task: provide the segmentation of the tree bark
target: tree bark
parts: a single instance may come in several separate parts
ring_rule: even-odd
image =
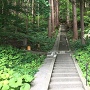
[[[76,0],[73,0],[72,4],[73,14],[73,40],[77,40],[78,39],[78,35],[77,24],[77,18],[76,5]]]
[[[82,0],[80,0],[80,11],[81,23],[81,41],[83,45],[85,44],[84,35],[84,12],[83,14],[84,10],[84,1]]]
[[[70,16],[69,5],[69,0],[67,0],[67,26],[69,27]]]
[[[55,1],[51,0],[51,15],[52,27],[52,33],[54,30],[54,2]]]
[[[32,0],[32,25],[34,22],[34,0]]]
[[[40,21],[39,10],[39,0],[38,1],[38,31],[40,26]]]
[[[56,28],[56,0],[54,0],[54,25]]]
[[[51,34],[51,11],[49,14],[48,26],[48,37],[49,37],[53,36]],[[51,10],[51,0],[49,0],[50,8],[50,12]]]
[[[56,0],[56,26],[60,25],[59,24],[59,2],[60,1]]]

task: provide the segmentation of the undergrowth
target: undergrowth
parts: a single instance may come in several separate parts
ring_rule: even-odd
[[[29,52],[20,51],[19,49],[13,48],[10,46],[0,46],[0,90],[30,90],[31,85],[30,84],[34,78],[35,73],[37,72],[39,67],[43,61],[45,57],[46,56],[35,54],[33,54]]]
[[[82,46],[81,39],[79,39],[75,41],[73,41],[71,37],[72,37],[72,32],[69,31],[67,34],[69,40],[69,44],[72,51],[73,51],[74,55],[73,55],[77,61],[83,73],[83,76],[86,77],[86,65],[88,65],[88,72],[87,70],[88,74],[88,83],[90,86],[90,39],[88,39],[90,38],[86,39],[86,43],[87,44],[83,45]]]
[[[58,30],[56,30],[54,35],[52,37],[48,37],[47,33],[48,34],[46,31],[36,32],[32,34],[31,32],[32,35],[29,36],[31,36],[29,40],[30,43],[29,43],[31,46],[32,50],[37,51],[41,51],[46,52],[52,49],[54,45],[56,39],[57,33],[58,35]]]

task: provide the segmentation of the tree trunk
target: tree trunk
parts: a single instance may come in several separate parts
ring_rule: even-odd
[[[40,21],[39,10],[39,0],[38,1],[38,31],[40,26]]]
[[[82,0],[80,0],[80,11],[81,23],[81,41],[83,45],[85,44],[84,35],[84,12],[83,14],[84,10],[84,1]]]
[[[32,25],[34,22],[34,0],[32,0]]]
[[[51,37],[51,12],[49,14],[48,26],[48,37]],[[51,0],[49,0],[49,4],[51,5]],[[50,9],[51,11],[51,6],[50,5]]]
[[[23,47],[26,47],[27,45],[27,38],[24,38],[23,41]]]
[[[26,23],[25,21],[26,27],[26,35],[28,32],[27,33],[28,30],[28,26],[29,22],[28,17],[28,13],[26,17]],[[23,46],[26,47],[28,42],[27,38],[25,37],[23,40]],[[28,3],[30,3],[29,0],[28,0],[26,4],[25,5],[28,9],[29,7]],[[26,13],[28,11],[26,8]]]
[[[69,27],[70,16],[69,5],[69,0],[67,0],[67,26]]]
[[[54,30],[54,2],[55,1],[51,0],[51,15],[52,27],[52,33]]]
[[[3,12],[3,1],[1,0],[0,3],[0,15],[2,16]],[[2,17],[1,19],[0,24],[1,22],[1,27],[3,27],[3,22],[4,24],[3,19]]]
[[[59,24],[59,2],[60,1],[56,0],[56,26],[60,25]]]
[[[57,24],[57,0],[54,0],[54,25],[56,28]]]
[[[73,14],[73,40],[77,40],[78,39],[78,35],[77,24],[77,18],[76,5],[76,0],[73,0],[72,4]]]
[[[3,5],[1,0],[0,3],[0,14],[2,14],[2,6],[3,8],[2,4]]]

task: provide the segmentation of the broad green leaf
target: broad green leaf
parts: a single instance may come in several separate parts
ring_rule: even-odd
[[[2,85],[1,81],[0,84],[0,90],[2,86]]]
[[[10,80],[6,80],[2,81],[3,83],[3,85],[8,85],[9,81]]]
[[[30,85],[28,83],[24,83],[20,88],[20,90],[30,90]]]
[[[22,85],[22,78],[18,77],[20,78],[14,78],[14,77],[9,80],[9,85],[14,88],[15,88]]]
[[[35,78],[29,75],[24,75],[23,77],[25,80],[25,82],[30,82]]]
[[[9,90],[9,85],[3,85],[2,90]]]

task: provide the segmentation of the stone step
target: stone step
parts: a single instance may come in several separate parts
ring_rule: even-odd
[[[59,58],[55,61],[74,61],[70,58],[63,58],[65,57],[61,58],[62,59]]]
[[[63,54],[58,54],[57,60],[58,59],[66,59],[64,58],[68,59],[71,59],[71,57],[70,53],[67,53]],[[58,51],[61,52],[65,52],[63,49],[62,51]]]
[[[49,84],[53,86],[54,85],[78,85],[76,84],[81,85],[82,85],[81,81],[66,81],[64,82],[52,82]]]
[[[74,62],[72,61],[56,61],[55,64],[74,64]]]
[[[53,89],[48,89],[51,90],[84,90],[84,88],[55,88]]]
[[[73,73],[71,72],[76,73],[77,73],[77,72],[76,68],[75,70],[66,69],[68,70],[64,69],[66,70],[60,69],[56,69],[52,71],[54,72],[52,73]]]
[[[60,55],[60,59],[58,56],[56,61],[61,60],[72,61],[72,58],[70,57],[63,56],[62,58]],[[65,53],[65,55],[66,55],[66,54]]]
[[[61,84],[57,83],[58,84],[50,84],[49,88],[52,89],[61,88],[83,88],[83,85],[81,84],[77,84],[79,83],[75,84],[67,84],[69,83],[65,84]],[[63,90],[64,89],[62,89],[62,90]]]
[[[73,64],[55,64],[55,68],[57,66],[66,67],[64,66],[69,67],[75,67],[75,65]]]
[[[71,82],[77,81],[81,81],[81,80],[78,76],[76,77],[63,77],[65,78],[61,77],[53,77],[51,78],[51,82],[68,82],[73,81]]]
[[[69,77],[78,77],[79,76],[78,73],[63,73],[65,74],[61,73],[54,73],[53,72],[52,77],[64,77],[62,78]]]
[[[71,62],[57,62],[54,64],[65,64],[69,65],[70,63],[70,65],[75,63]]]
[[[72,61],[56,61],[55,64],[74,64],[74,62]]]
[[[68,61],[64,60],[66,61],[62,60],[62,61],[59,60],[55,62],[56,64],[59,63],[71,63],[71,64],[75,62],[71,61],[66,60]]]
[[[58,56],[56,61],[65,61],[63,60],[68,61],[72,61],[72,58],[71,57],[65,58],[67,57],[58,58]]]
[[[56,68],[75,68],[75,66],[68,66],[58,65],[53,66]]]
[[[74,68],[55,68],[52,70],[56,70],[65,71],[76,71],[78,69]]]
[[[67,54],[63,51],[59,52],[61,53],[61,52],[65,54],[58,54],[57,59],[58,60],[72,60],[71,56],[69,55],[71,54]],[[61,57],[61,55],[62,55],[62,56]]]
[[[55,67],[52,69],[77,69],[74,67]]]
[[[65,66],[69,65],[67,66],[71,65],[74,65],[74,63],[69,63],[68,65],[65,61],[64,63],[55,63],[55,65],[67,65]]]

